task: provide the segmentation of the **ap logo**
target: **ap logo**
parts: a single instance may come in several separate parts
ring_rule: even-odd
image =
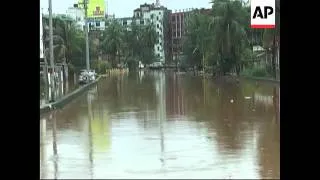
[[[275,0],[251,0],[251,28],[275,28]]]

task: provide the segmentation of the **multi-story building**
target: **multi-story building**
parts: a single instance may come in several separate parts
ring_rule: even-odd
[[[181,54],[182,55],[183,38],[185,34],[186,25],[187,19],[190,15],[191,11],[192,13],[191,9],[187,9],[185,10],[180,11],[182,10],[177,11],[176,9],[175,13],[172,13],[171,16],[171,27],[172,47],[171,52],[172,50],[172,58],[174,62],[177,62],[177,58],[178,60]]]
[[[126,26],[130,27],[133,22],[135,22],[137,26],[138,25],[146,25],[145,20],[142,18],[136,18],[128,17],[125,17],[121,18],[116,18],[116,19],[120,25],[125,26]]]
[[[147,24],[151,23],[155,28],[158,35],[158,40],[154,47],[154,51],[156,56],[159,60],[160,62],[165,63],[171,59],[171,52],[170,48],[171,44],[171,38],[170,33],[169,18],[171,13],[172,12],[163,6],[160,6],[159,3],[155,4],[147,4],[145,3],[138,8],[134,10],[134,14],[132,19],[139,19],[140,23],[143,22],[143,24]]]
[[[171,59],[171,36],[169,23],[169,19],[171,11],[164,7],[159,5],[144,3],[146,4],[139,5],[141,6],[133,11],[133,16],[131,17],[117,18],[115,19],[123,26],[127,26],[129,29],[133,21],[137,25],[146,25],[150,24],[154,25],[155,28],[158,35],[158,39],[157,42],[154,47],[154,52],[157,58],[160,62],[165,63]]]

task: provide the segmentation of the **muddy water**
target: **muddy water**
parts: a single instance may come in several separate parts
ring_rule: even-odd
[[[197,77],[187,75],[161,72],[145,72],[120,76],[109,77],[100,81],[95,87],[66,106],[62,109],[40,117],[41,141],[40,139],[41,178],[143,178],[221,178],[225,179],[236,178],[247,178],[251,179],[262,178],[280,178],[280,126],[279,87],[269,84],[258,84],[252,81],[242,81],[238,84],[226,83],[217,83]]]

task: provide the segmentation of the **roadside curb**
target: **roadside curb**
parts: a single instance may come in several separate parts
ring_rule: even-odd
[[[241,76],[241,78],[252,80],[261,81],[273,83],[280,84],[280,80],[269,79],[263,78],[253,77],[245,76]]]
[[[77,97],[85,91],[87,90],[97,83],[101,78],[101,76],[99,76],[96,80],[92,82],[82,86],[77,89],[66,95],[60,99],[52,103],[50,103],[40,106],[40,114],[42,114],[50,111],[54,109],[61,108],[68,103]]]

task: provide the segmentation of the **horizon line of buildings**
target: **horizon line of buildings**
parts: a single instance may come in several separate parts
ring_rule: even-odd
[[[155,55],[160,62],[168,64],[176,62],[182,55],[183,50],[182,48],[186,25],[188,18],[192,12],[197,11],[201,13],[209,14],[212,10],[203,8],[200,9],[196,8],[191,8],[176,10],[173,12],[160,4],[158,0],[156,3],[148,4],[146,3],[142,4],[137,8],[133,10],[133,15],[130,17],[126,17],[116,18],[114,14],[112,15],[105,15],[104,17],[92,18],[88,18],[88,31],[102,31],[106,29],[110,20],[116,20],[120,24],[130,29],[132,22],[135,22],[135,24],[144,26],[145,25],[152,24],[155,28],[158,35],[158,39],[154,47],[154,51]],[[73,19],[76,23],[80,29],[84,30],[84,10],[80,8],[76,7],[69,7],[65,14],[60,14],[62,16],[69,17]],[[55,14],[58,16],[59,14]]]

